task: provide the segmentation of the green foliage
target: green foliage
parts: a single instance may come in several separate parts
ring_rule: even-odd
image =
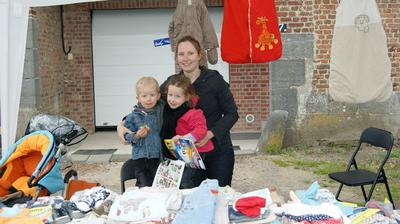
[[[288,161],[278,160],[273,160],[274,163],[281,167],[286,167],[290,166],[290,163],[286,162]]]
[[[274,144],[271,144],[267,145],[265,150],[267,154],[276,155],[280,154],[282,153],[282,149],[281,145]]]
[[[329,173],[336,172],[340,170],[343,170],[344,166],[345,168],[347,164],[342,162],[335,163],[331,162],[324,162],[326,163],[321,163],[319,167],[315,170],[314,171],[315,174],[320,175],[328,175]]]
[[[393,159],[400,158],[400,150],[392,150],[391,155],[391,159]]]

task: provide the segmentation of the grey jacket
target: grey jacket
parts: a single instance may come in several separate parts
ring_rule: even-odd
[[[212,64],[216,64],[218,60],[217,50],[215,49],[219,47],[217,36],[215,32],[214,27],[208,14],[208,12],[203,0],[178,0],[177,6],[175,11],[173,15],[172,21],[170,22],[168,32],[170,40],[171,46],[172,51],[175,51],[177,41],[181,38],[185,36],[189,35],[193,37],[198,40],[203,50],[202,55],[204,60],[206,58],[205,55],[207,50],[208,61]],[[207,66],[207,61],[202,61],[200,65]]]

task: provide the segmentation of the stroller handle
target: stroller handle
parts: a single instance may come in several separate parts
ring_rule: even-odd
[[[36,186],[36,182],[35,184],[33,183],[32,183],[34,179],[38,175],[39,171],[37,170],[35,170],[33,174],[29,177],[28,182],[29,183],[27,183],[30,188]]]
[[[65,138],[61,140],[64,145],[68,145],[74,137],[78,134],[78,130],[71,130],[71,131],[67,133],[64,137]]]

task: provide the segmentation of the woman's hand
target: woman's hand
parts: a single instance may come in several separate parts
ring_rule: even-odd
[[[126,144],[130,144],[125,140],[124,135],[125,133],[129,133],[133,134],[132,133],[129,129],[125,127],[123,121],[122,121],[117,124],[117,134],[121,143]]]
[[[209,130],[208,129],[206,136],[195,144],[197,148],[198,147],[201,147],[205,145],[208,141],[214,137],[214,134]]]

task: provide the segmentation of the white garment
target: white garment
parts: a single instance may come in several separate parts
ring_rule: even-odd
[[[142,188],[140,189],[135,189],[128,191],[124,192],[124,194],[117,196],[114,202],[111,207],[108,217],[110,220],[121,221],[136,222],[157,221],[161,221],[161,219],[169,216],[167,209],[177,209],[177,206],[168,203],[181,204],[182,196],[176,194],[180,194],[179,190],[175,189],[147,188]]]
[[[82,218],[78,219],[72,219],[72,221],[67,223],[71,224],[105,224],[106,222],[106,218],[105,216],[101,216],[99,217],[92,213],[88,213],[88,215]]]
[[[226,196],[218,193],[216,204],[215,213],[215,218],[214,223],[217,224],[225,224],[229,223],[228,203],[228,200]]]
[[[268,188],[265,188],[261,189],[245,193],[240,196],[234,203],[233,209],[236,211],[238,211],[236,207],[236,204],[237,200],[244,198],[250,197],[254,197],[254,196],[258,197],[265,198],[265,207],[263,208],[261,208],[261,214],[266,213],[264,212],[268,209],[266,208],[273,203],[270,192]]]
[[[107,199],[113,200],[113,198],[115,198],[116,193],[109,190],[102,186],[97,186],[91,188],[80,191],[75,192],[70,199],[71,202],[74,202],[79,210],[85,213],[90,211],[94,208],[98,207],[99,206]]]
[[[328,203],[323,203],[320,205],[309,205],[301,203],[285,203],[287,204],[283,204],[281,207],[273,206],[275,205],[270,206],[271,210],[277,215],[279,215],[283,213],[294,216],[311,215],[326,215],[331,217],[335,219],[341,219],[346,223],[351,223],[349,219],[341,212],[340,208],[332,204]]]
[[[371,101],[375,101],[380,102],[388,100],[393,94],[392,84],[390,76],[391,70],[391,64],[388,55],[386,36],[375,0],[342,0],[339,5],[336,11],[336,20],[332,44],[330,65],[329,86],[329,93],[335,101],[353,103],[363,103]]]

